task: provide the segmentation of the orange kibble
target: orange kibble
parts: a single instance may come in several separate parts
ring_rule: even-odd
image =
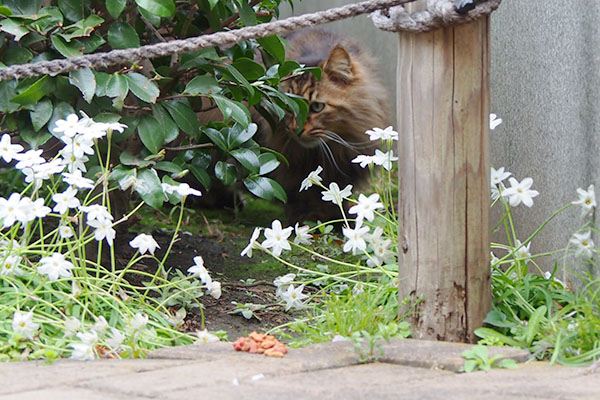
[[[277,351],[276,351],[273,349],[266,349],[264,353],[265,356],[281,358],[284,356],[284,353]]]
[[[271,348],[277,344],[278,342],[275,340],[266,340],[262,342],[261,345],[262,348],[267,349]]]

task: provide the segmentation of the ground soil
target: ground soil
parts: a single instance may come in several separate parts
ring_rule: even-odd
[[[202,319],[202,311],[198,308],[189,308],[183,329],[190,331],[206,328],[210,331],[224,330],[232,341],[253,331],[264,331],[289,321],[290,317],[279,303],[275,295],[275,287],[272,282],[275,277],[290,272],[265,255],[255,253],[251,259],[238,255],[247,244],[256,223],[269,224],[265,221],[258,221],[253,218],[234,217],[231,211],[221,210],[210,219],[206,217],[204,212],[195,213],[196,224],[184,224],[166,262],[167,268],[178,269],[187,275],[187,269],[194,264],[193,258],[200,255],[212,278],[222,283],[222,295],[218,300],[206,295],[199,298],[203,305],[204,325]],[[115,251],[119,264],[125,265],[135,252],[129,245],[129,241],[140,232],[152,234],[160,246],[156,257],[162,258],[172,238],[172,229],[150,225],[149,220],[167,218],[165,214],[157,214],[130,227],[128,232],[118,233]],[[233,313],[236,308],[234,302],[256,304],[265,308],[255,311],[252,319],[246,319],[239,313]],[[156,269],[156,264],[146,260],[134,268],[153,273]],[[141,278],[132,275],[130,282],[141,286]],[[262,213],[269,220],[270,215]]]

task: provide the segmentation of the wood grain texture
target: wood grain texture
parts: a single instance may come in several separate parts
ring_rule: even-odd
[[[489,19],[485,18],[469,24],[422,34],[400,33],[398,72],[398,123],[400,138],[398,145],[399,160],[399,241],[400,300],[409,296],[413,301],[422,298],[413,321],[413,336],[417,338],[454,341],[474,341],[473,330],[480,326],[490,308],[489,227],[489,85],[488,81],[489,61]]]

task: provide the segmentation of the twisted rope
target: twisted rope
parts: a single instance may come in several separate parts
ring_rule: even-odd
[[[108,52],[91,54],[79,57],[38,62],[30,64],[15,65],[0,69],[0,81],[48,74],[52,75],[84,68],[108,67],[108,66],[128,63],[132,61],[200,50],[207,47],[222,46],[228,46],[248,39],[261,38],[277,34],[282,34],[302,28],[330,22],[372,12],[383,8],[387,8],[415,1],[416,0],[370,0],[322,11],[248,27],[185,39],[159,43],[135,48],[113,50]]]
[[[453,0],[428,0],[427,10],[414,13],[409,15],[402,5],[417,0],[370,0],[331,9],[248,27],[185,39],[170,41],[133,48],[114,50],[107,52],[84,55],[79,57],[16,65],[0,69],[0,81],[48,74],[54,75],[84,68],[108,67],[114,65],[125,64],[132,61],[195,51],[208,47],[229,46],[246,40],[287,33],[298,29],[374,12],[372,19],[376,26],[383,30],[421,32],[436,29],[447,25],[468,22],[490,13],[498,7],[502,0],[489,0],[476,6],[477,7],[466,15],[458,14],[455,10]]]
[[[428,0],[426,10],[409,14],[402,5],[393,7],[387,10],[378,10],[371,15],[374,25],[383,30],[395,32],[403,31],[414,32],[425,32],[451,25],[456,25],[469,22],[490,14],[500,5],[501,0],[489,0],[483,3],[479,3],[475,8],[465,15],[456,12],[455,7],[454,0]]]

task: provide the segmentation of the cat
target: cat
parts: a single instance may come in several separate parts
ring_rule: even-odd
[[[364,131],[377,127],[387,127],[389,120],[388,95],[383,85],[378,79],[373,60],[363,47],[351,39],[322,29],[308,29],[294,32],[286,37],[289,46],[286,57],[308,67],[320,67],[322,71],[321,81],[308,72],[294,78],[282,81],[281,86],[286,92],[302,96],[308,101],[309,111],[307,120],[298,134],[295,117],[289,115],[275,126],[269,126],[259,118],[255,118],[260,128],[255,140],[263,146],[273,149],[286,157],[288,164],[283,163],[272,173],[272,177],[283,186],[288,196],[288,201],[285,207],[288,223],[337,219],[341,217],[339,207],[330,202],[326,203],[321,199],[321,188],[314,186],[305,191],[299,192],[301,183],[310,172],[322,166],[321,176],[326,187],[332,182],[336,182],[342,190],[348,183],[357,188],[369,181],[370,172],[351,162],[359,154],[372,155],[380,142],[370,140]]]

